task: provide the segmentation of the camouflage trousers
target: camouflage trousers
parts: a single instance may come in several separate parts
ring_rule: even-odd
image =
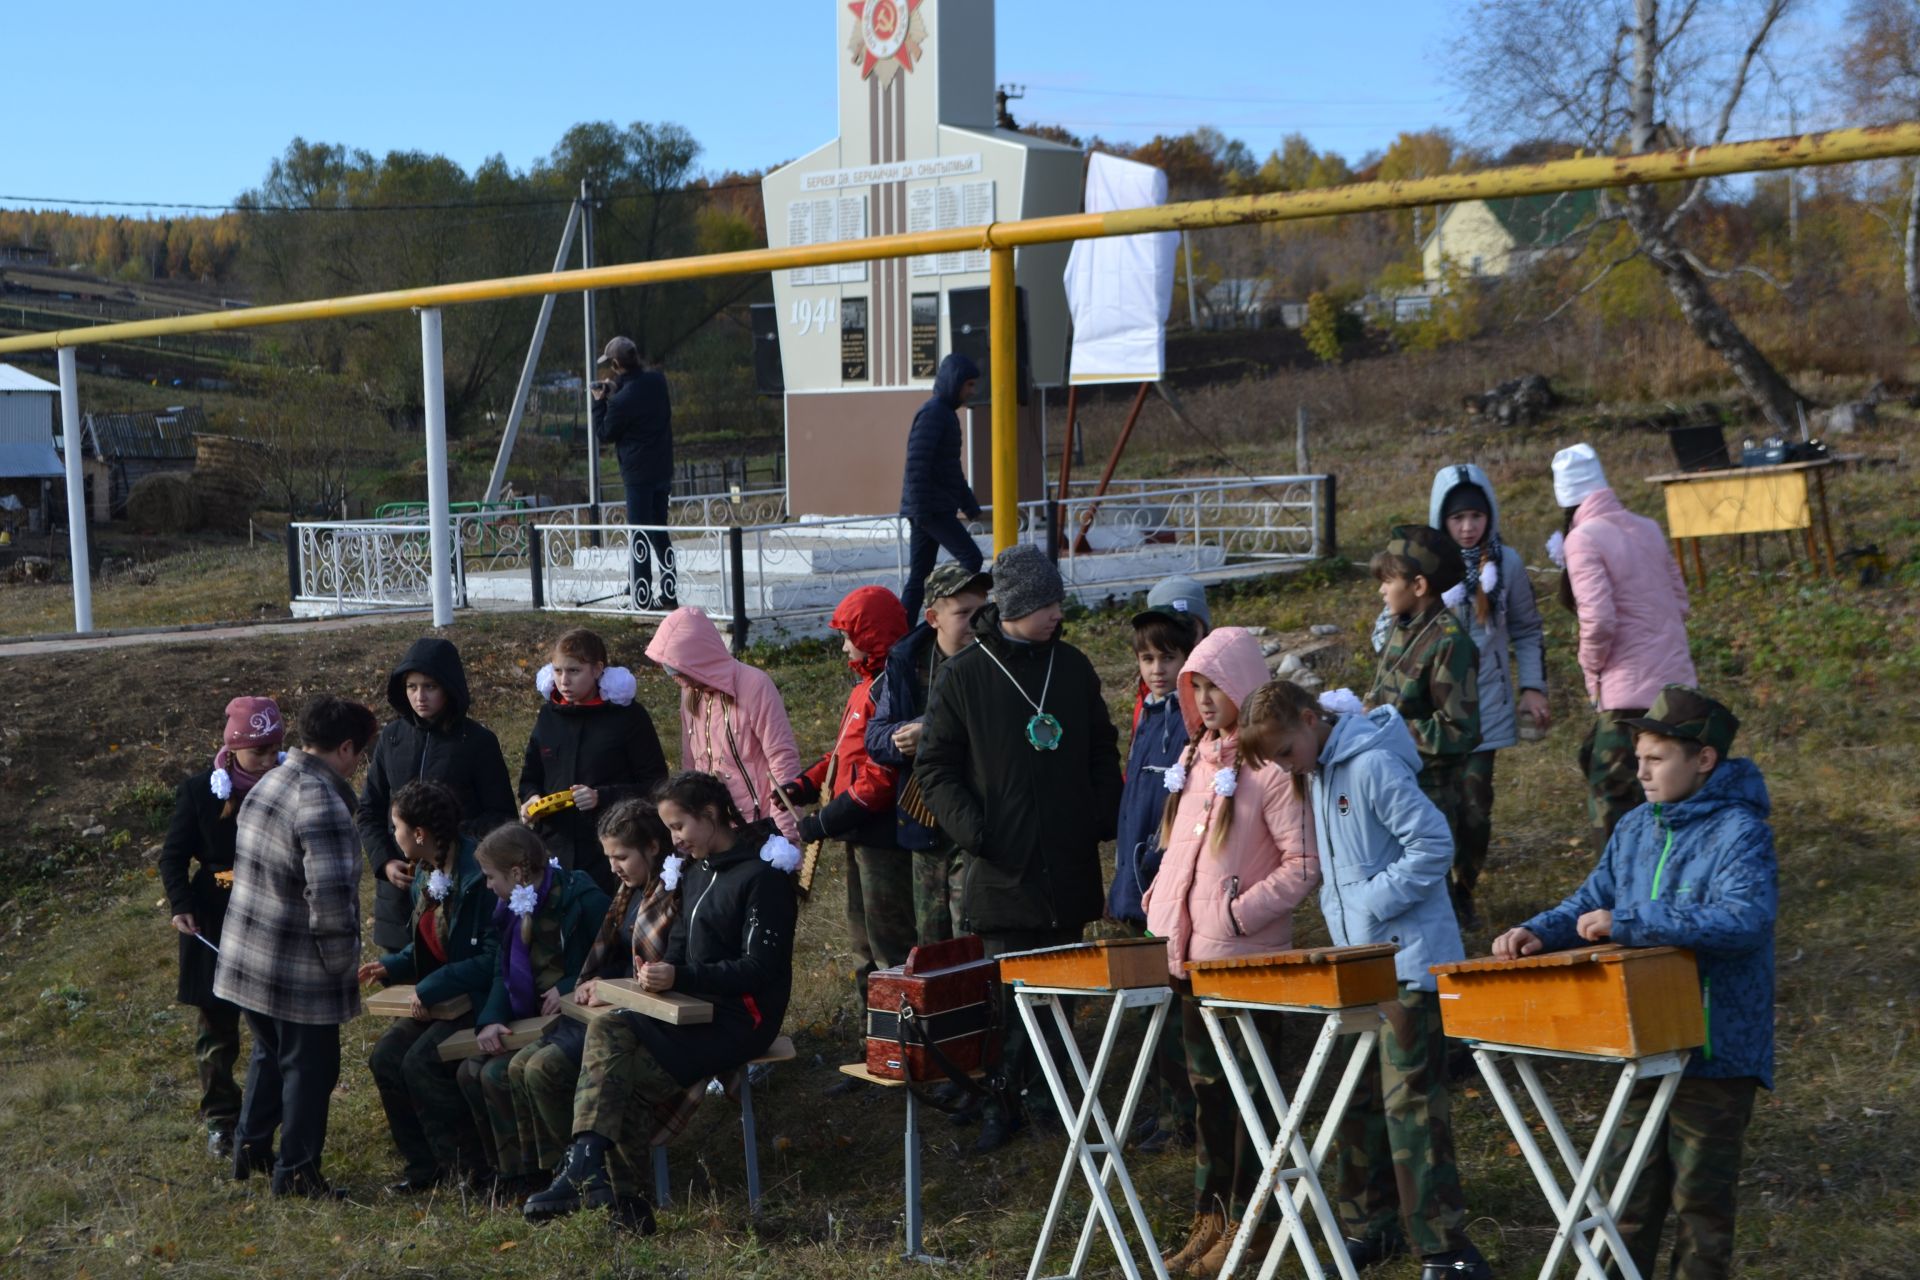
[[[850,938],[857,960],[856,973],[863,1001],[867,976],[875,970],[903,965],[916,941],[912,858],[906,851],[847,844],[847,914]]]
[[[1193,1109],[1195,1140],[1195,1212],[1223,1211],[1231,1222],[1241,1221],[1262,1165],[1196,1001],[1184,983],[1175,983],[1179,991],[1178,1010]],[[1229,1012],[1224,1029],[1242,1074],[1260,1102],[1267,1134],[1277,1133],[1275,1118],[1268,1106],[1243,1037]],[[1282,1020],[1278,1013],[1254,1014],[1255,1025],[1280,1075],[1288,1074],[1282,1066]],[[1277,1210],[1270,1200],[1265,1217],[1277,1219]]]
[[[1675,1280],[1721,1280],[1731,1274],[1736,1216],[1736,1197],[1744,1135],[1751,1118],[1759,1082],[1755,1078],[1709,1079],[1686,1077],[1679,1083],[1665,1122],[1618,1222],[1635,1266],[1646,1278],[1655,1275],[1661,1235],[1670,1211],[1677,1220],[1670,1275]],[[1608,1150],[1608,1169],[1619,1169],[1652,1101],[1658,1080],[1640,1081],[1630,1096],[1625,1120]]]
[[[195,1055],[201,1094],[198,1113],[210,1128],[231,1132],[239,1116],[243,1092],[233,1076],[240,1052],[239,1029],[242,1011],[226,1001],[216,1001],[198,1009]]]
[[[1453,825],[1455,841],[1455,858],[1452,870],[1452,882],[1458,893],[1471,896],[1486,862],[1490,843],[1494,796],[1495,751],[1476,751],[1467,757],[1460,771],[1457,810]]]
[[[491,1168],[502,1177],[523,1177],[549,1171],[551,1166],[542,1167],[538,1161],[530,1115],[524,1118],[516,1106],[509,1073],[516,1054],[469,1058],[459,1063],[457,1082],[470,1110],[484,1155]]]
[[[450,1034],[473,1025],[471,1015],[456,1020],[419,1022],[409,1018],[396,1019],[375,1043],[368,1061],[395,1146],[410,1180],[425,1181],[439,1170],[477,1169],[484,1159],[471,1114],[457,1082],[455,1067],[438,1059],[438,1047]]]
[[[1157,1124],[1166,1130],[1193,1129],[1196,1119],[1196,1098],[1189,1071],[1189,1062],[1182,1011],[1186,1004],[1184,984],[1175,983],[1176,995],[1168,1009],[1152,1065],[1153,1078],[1158,1092]],[[1145,926],[1130,921],[1116,921],[1126,937],[1147,937]],[[1200,1031],[1202,1039],[1206,1038],[1203,1026]]]
[[[1578,762],[1590,786],[1588,803],[1590,838],[1596,853],[1603,853],[1617,822],[1627,813],[1645,802],[1645,793],[1637,777],[1637,761],[1632,730],[1622,722],[1646,715],[1645,709],[1598,711],[1581,748]]]
[[[519,1127],[531,1136],[533,1159],[541,1172],[556,1168],[576,1133],[576,1099],[584,1078],[582,1067],[583,1050],[544,1040],[519,1050],[509,1067],[509,1081]],[[607,1152],[609,1177],[622,1194],[643,1195],[650,1184],[652,1117],[646,1100],[636,1095],[630,1099],[620,1135]],[[594,1024],[619,1022],[616,1017],[603,1017]]]
[[[1462,840],[1461,819],[1465,807],[1464,796],[1467,756],[1436,756],[1423,753],[1421,757],[1422,766],[1416,780],[1421,791],[1440,811],[1446,820],[1457,851]]]
[[[589,1024],[577,1083],[573,1095],[572,1132],[576,1135],[592,1132],[608,1140],[615,1158],[609,1171],[618,1192],[643,1196],[647,1189],[646,1172],[650,1158],[648,1150],[661,1116],[689,1092],[652,1057],[632,1025],[636,1015],[610,1014]]]
[[[937,849],[912,853],[912,896],[917,942],[922,945],[949,940],[962,934],[961,915],[962,856],[943,840]]]
[[[1438,994],[1402,986],[1397,1001],[1385,1003],[1374,1068],[1363,1072],[1337,1134],[1336,1195],[1345,1235],[1387,1241],[1402,1233],[1416,1254],[1424,1256],[1466,1248],[1464,1199],[1456,1166]]]

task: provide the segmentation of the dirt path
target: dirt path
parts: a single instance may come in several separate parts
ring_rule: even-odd
[[[163,629],[145,629],[80,636],[72,634],[16,641],[0,640],[0,660],[79,651],[257,637],[265,635],[303,635],[342,630],[365,625],[385,625],[431,617],[428,611],[406,611],[321,619]]]

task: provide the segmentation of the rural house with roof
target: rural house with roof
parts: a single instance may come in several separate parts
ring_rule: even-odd
[[[1575,253],[1597,213],[1597,198],[1591,190],[1540,196],[1466,201],[1443,208],[1423,245],[1423,273],[1430,289],[1442,286],[1449,261],[1478,279],[1494,279],[1518,274],[1550,255]]]

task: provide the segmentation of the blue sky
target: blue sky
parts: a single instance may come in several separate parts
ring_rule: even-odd
[[[496,151],[523,169],[580,120],[678,121],[704,144],[703,168],[751,168],[790,158],[834,136],[834,0],[637,0],[625,6],[554,7],[475,0],[458,6],[398,0],[302,6],[185,0],[161,8],[106,0],[85,6],[29,5],[8,14],[5,60],[10,100],[44,104],[40,124],[24,128],[17,114],[0,133],[0,196],[222,204],[256,183],[294,135],[374,150],[415,149],[445,154],[469,168]],[[997,78],[1029,87],[1017,118],[1062,123],[1079,133],[1131,140],[1212,123],[1264,155],[1291,131],[1355,159],[1406,129],[1465,123],[1444,71],[1462,0],[1372,0],[1336,5],[1279,0],[999,0]],[[1813,0],[1809,22],[1831,24],[1842,0]]]

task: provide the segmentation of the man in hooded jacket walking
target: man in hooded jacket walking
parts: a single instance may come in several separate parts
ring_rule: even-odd
[[[922,605],[925,580],[942,548],[971,572],[979,572],[984,557],[956,513],[965,512],[969,519],[980,519],[981,508],[961,464],[963,436],[957,411],[971,399],[980,378],[979,368],[966,356],[956,352],[945,356],[937,371],[932,395],[917,412],[908,435],[900,514],[910,522],[909,566],[901,597],[907,619],[918,618]]]

